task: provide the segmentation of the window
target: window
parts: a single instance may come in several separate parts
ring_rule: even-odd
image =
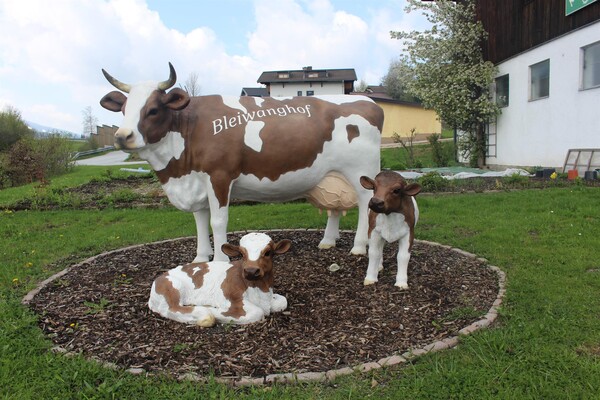
[[[318,78],[319,76],[318,72],[311,72],[307,74],[307,77],[310,78]]]
[[[510,75],[506,74],[495,79],[496,95],[496,102],[499,107],[507,107],[509,104],[509,76]]]
[[[529,100],[535,100],[549,97],[549,84],[550,62],[549,60],[546,60],[530,66],[530,96]]]
[[[302,91],[297,91],[297,96],[302,96]]]
[[[314,96],[314,91],[312,90],[307,90],[307,96]]]
[[[600,42],[598,42],[582,48],[582,78],[581,89],[588,89],[600,86]]]
[[[278,73],[278,78],[281,79],[288,79],[289,77],[289,73]]]

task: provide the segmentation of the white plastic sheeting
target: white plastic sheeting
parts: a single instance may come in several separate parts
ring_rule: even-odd
[[[429,172],[436,171],[444,178],[449,180],[458,179],[462,179],[478,177],[503,177],[515,175],[528,176],[534,176],[524,169],[510,168],[503,171],[491,171],[483,172],[483,170],[478,170],[479,172],[472,172],[462,171],[464,172],[451,173],[443,169],[438,170],[434,169],[430,169],[423,172],[411,171],[396,171],[402,176],[407,179],[416,179],[424,175]]]

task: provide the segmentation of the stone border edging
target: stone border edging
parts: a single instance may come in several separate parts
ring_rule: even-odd
[[[482,328],[490,326],[498,317],[498,309],[502,303],[506,292],[506,274],[500,268],[488,264],[488,260],[460,249],[434,242],[423,240],[414,240],[418,243],[441,247],[479,261],[485,264],[487,268],[495,271],[498,277],[498,293],[496,299],[486,314],[479,320],[460,330],[457,336],[451,336],[420,348],[412,348],[401,354],[394,354],[374,362],[363,363],[352,367],[347,367],[321,372],[287,373],[271,374],[261,378],[242,377],[230,378],[215,377],[214,381],[234,386],[255,386],[278,383],[291,384],[302,382],[320,382],[331,381],[341,376],[352,374],[356,372],[366,372],[377,369],[399,365],[412,361],[422,355],[456,347],[459,343],[460,337],[468,335]],[[146,246],[150,244],[161,244],[195,237],[183,237],[129,246],[101,253],[86,259],[55,274],[39,283],[37,287],[26,294],[20,303],[27,306],[41,290],[55,280],[65,275],[71,270],[83,264],[93,262],[96,258],[131,249]],[[269,230],[235,231],[227,234],[245,234],[249,232],[295,232],[299,231],[316,232],[324,231],[321,229],[273,229]],[[208,379],[195,373],[187,373],[179,376],[177,380],[186,380],[202,382]],[[89,359],[97,362],[107,368],[115,370],[122,369],[118,365],[91,357]],[[130,368],[125,371],[135,375],[153,375],[141,368]],[[78,353],[70,352],[59,346],[55,346],[51,350],[56,353],[61,353],[67,356],[74,356]],[[341,233],[355,233],[350,230],[342,230]]]

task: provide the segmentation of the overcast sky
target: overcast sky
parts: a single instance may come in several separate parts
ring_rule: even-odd
[[[359,79],[371,84],[379,84],[389,65],[401,53],[401,42],[390,38],[389,31],[423,29],[427,26],[423,17],[417,13],[404,14],[405,0],[83,0],[0,0],[0,110],[9,105],[19,110],[25,120],[78,133],[82,130],[82,110],[90,105],[100,123],[120,125],[121,115],[102,109],[99,104],[100,97],[113,89],[100,72],[102,67],[122,82],[131,83],[149,80],[165,80],[168,76],[168,61],[173,63],[182,84],[190,73],[198,73],[201,94],[216,94],[239,95],[242,87],[259,87],[257,80],[261,72],[282,69],[299,69],[310,65],[317,69],[354,68]]]

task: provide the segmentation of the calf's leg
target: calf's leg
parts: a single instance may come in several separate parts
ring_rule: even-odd
[[[366,276],[364,280],[364,284],[365,286],[373,284],[378,281],[378,273],[382,266],[383,252],[385,241],[378,232],[372,230],[371,235],[369,240],[368,259],[368,266]]]
[[[287,304],[287,300],[284,296],[277,294],[273,294],[270,311],[273,312],[279,312],[283,311],[287,308],[288,302]]]
[[[408,265],[410,258],[410,250],[409,252],[410,245],[409,234],[399,239],[399,248],[397,256],[397,273],[395,286],[396,286],[402,289],[408,289],[407,275],[407,271]]]

